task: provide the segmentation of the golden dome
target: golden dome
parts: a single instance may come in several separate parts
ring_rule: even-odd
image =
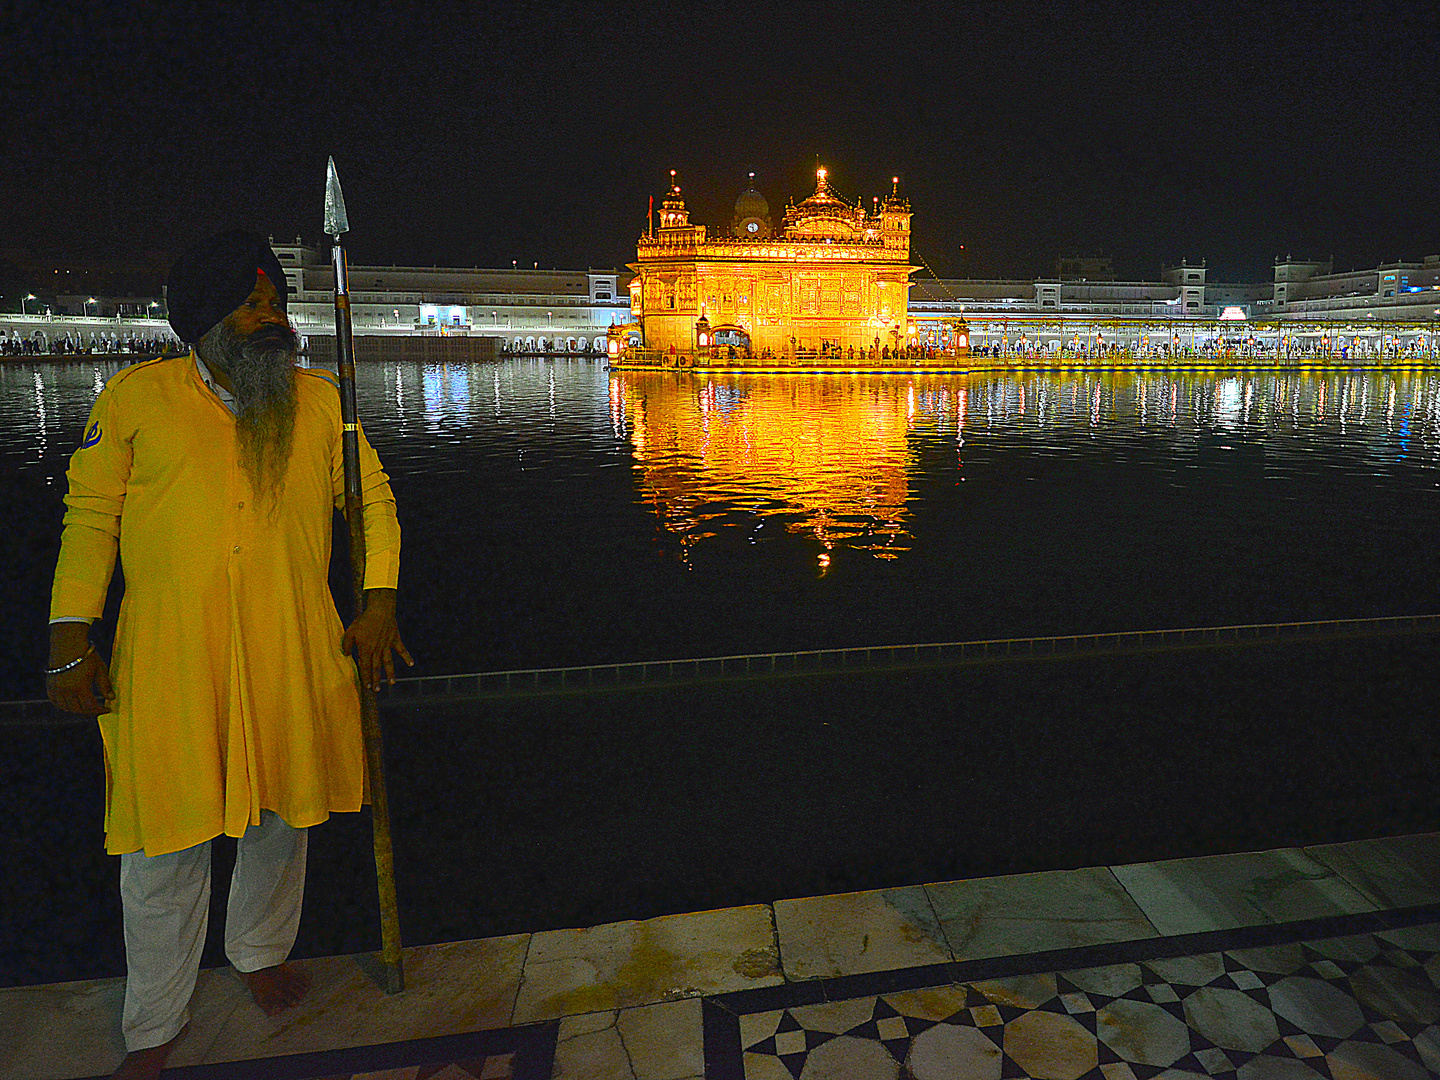
[[[827,171],[821,167],[817,172],[817,187],[814,193],[799,204],[787,207],[784,224],[785,236],[827,238],[852,238],[863,234],[865,216],[863,208],[851,205],[832,191],[827,180]]]

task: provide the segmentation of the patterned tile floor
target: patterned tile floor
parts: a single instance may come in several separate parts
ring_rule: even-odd
[[[176,1080],[1140,1080],[1214,1076],[1251,1080],[1407,1080],[1440,1075],[1440,833],[1107,867],[1091,867],[791,900],[612,924],[406,948],[406,992],[387,997],[352,956],[297,959],[314,983],[305,1001],[278,1019],[264,1016],[229,969],[203,970],[191,1003],[192,1025],[165,1075]],[[0,1080],[66,1080],[106,1076],[123,1055],[118,1026],[123,980],[0,988]]]
[[[1131,942],[1121,962],[1051,971],[1005,974],[1034,965],[1024,956],[989,963],[991,977],[836,999],[846,980],[837,980],[822,1000],[773,1009],[775,994],[746,992],[706,1001],[708,1080],[841,1080],[995,1080],[1033,1077],[1060,1080],[1119,1080],[1219,1076],[1248,1080],[1304,1078],[1410,1080],[1440,1075],[1440,923],[1377,932],[1174,955],[1174,942]],[[1227,931],[1198,937],[1212,943],[1255,936]],[[923,980],[919,972],[909,978],[888,973],[893,982]]]

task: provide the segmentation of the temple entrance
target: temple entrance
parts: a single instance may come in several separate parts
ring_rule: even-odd
[[[712,355],[728,356],[732,348],[736,357],[746,357],[751,355],[751,336],[743,327],[732,325],[722,325],[714,329],[712,339],[713,346]]]

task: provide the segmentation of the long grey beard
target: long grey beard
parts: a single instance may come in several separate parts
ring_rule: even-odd
[[[254,344],[222,321],[197,343],[202,359],[219,364],[232,383],[236,412],[236,426],[240,460],[257,494],[268,497],[272,508],[277,506],[293,444],[296,404],[295,373],[296,343],[292,332],[286,345],[273,340]]]

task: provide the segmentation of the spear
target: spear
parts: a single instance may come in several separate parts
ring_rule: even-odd
[[[348,229],[348,220],[333,157],[328,159],[324,213],[324,231],[332,238],[335,286],[336,344],[342,420],[342,444],[345,482],[345,513],[348,527],[355,615],[364,609],[364,576],[366,559],[360,474],[353,337],[348,285],[348,267],[341,237]],[[404,988],[400,931],[395,886],[389,815],[384,773],[382,740],[376,695],[362,676],[360,683],[362,731],[365,745],[372,814],[372,828],[381,920],[382,949],[378,962],[366,956],[368,971],[387,994],[399,994]]]

